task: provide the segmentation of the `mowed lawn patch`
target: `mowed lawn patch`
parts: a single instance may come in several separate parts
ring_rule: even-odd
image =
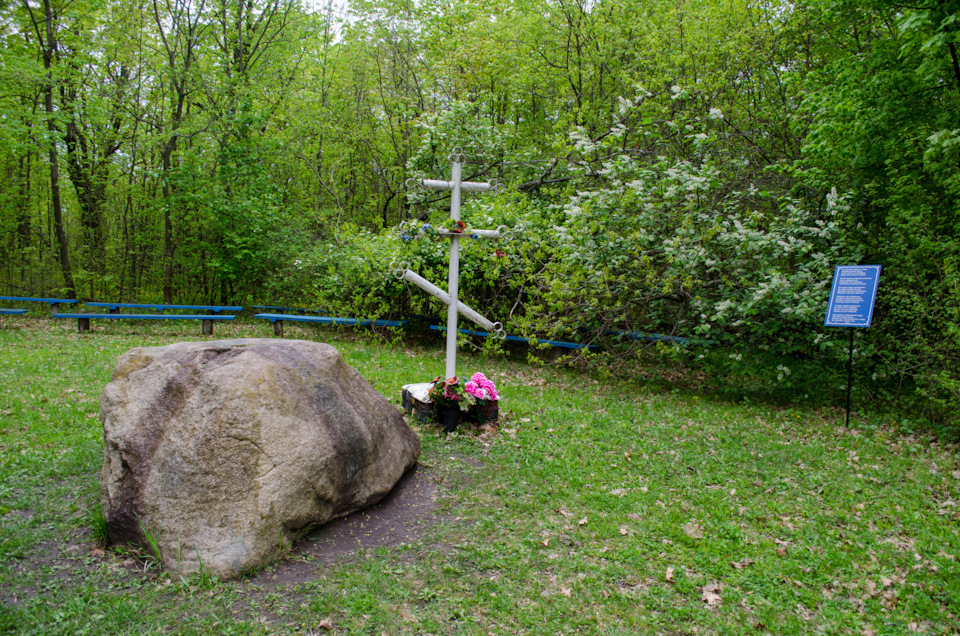
[[[48,319],[4,320],[0,345],[0,630],[13,633],[545,634],[874,634],[955,633],[960,627],[960,462],[957,448],[861,425],[844,428],[842,411],[725,403],[689,392],[652,392],[624,378],[596,380],[589,373],[461,354],[462,372],[484,371],[502,394],[503,427],[495,434],[449,436],[418,425],[424,448],[421,460],[439,486],[439,509],[420,540],[404,546],[368,550],[335,564],[318,564],[313,581],[267,588],[257,574],[229,583],[162,573],[144,551],[103,549],[98,544],[98,479],[103,455],[97,401],[118,356],[135,346],[200,339],[190,325],[116,324],[83,334]],[[286,336],[328,341],[390,400],[398,404],[401,383],[430,380],[443,370],[443,354],[439,346],[394,345],[365,331],[291,326]],[[218,326],[216,338],[268,336],[269,326],[241,323]]]

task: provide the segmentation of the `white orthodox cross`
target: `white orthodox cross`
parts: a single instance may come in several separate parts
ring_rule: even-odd
[[[465,234],[440,230],[439,235],[451,239],[450,248],[448,282],[448,291],[445,292],[408,268],[403,262],[393,271],[397,278],[411,282],[447,305],[446,357],[445,378],[456,376],[456,357],[458,312],[489,331],[493,337],[504,338],[506,334],[501,323],[492,322],[458,300],[459,252],[459,241]],[[460,196],[462,191],[471,192],[486,192],[495,191],[498,186],[493,182],[462,182],[462,166],[463,158],[460,148],[455,148],[449,157],[452,164],[452,173],[450,181],[423,179],[419,185],[432,190],[451,190],[450,216],[453,221],[460,221]],[[495,230],[470,230],[470,234],[480,238],[498,238],[504,235],[506,228],[502,227]]]

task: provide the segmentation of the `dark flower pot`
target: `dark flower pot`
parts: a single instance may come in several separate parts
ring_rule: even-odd
[[[459,423],[461,411],[457,406],[452,407],[439,407],[441,421],[444,432],[451,433],[455,431]]]
[[[496,423],[499,419],[499,415],[498,402],[491,402],[484,404],[477,404],[471,408],[470,419],[480,425],[487,423]]]
[[[478,418],[481,424],[486,423],[497,423],[499,419],[499,413],[498,402],[494,401],[478,407],[479,409]]]

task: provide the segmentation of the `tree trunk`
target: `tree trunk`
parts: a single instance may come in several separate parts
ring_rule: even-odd
[[[41,36],[38,23],[26,0],[24,4],[30,14],[42,51],[44,67],[47,72],[47,81],[43,88],[44,105],[47,116],[47,127],[50,134],[49,145],[49,157],[51,192],[51,201],[53,212],[54,230],[59,247],[60,263],[68,298],[75,299],[76,294],[70,261],[68,241],[64,227],[62,205],[59,181],[60,171],[56,141],[58,134],[55,118],[56,114],[54,107],[54,83],[52,67],[57,44],[53,29],[54,13],[50,0],[43,0],[45,31]]]
[[[17,202],[17,229],[16,234],[17,238],[15,248],[19,251],[20,273],[20,283],[22,288],[26,280],[27,270],[29,266],[24,250],[30,247],[32,242],[32,224],[29,210],[32,187],[32,151],[28,151],[19,161],[19,167],[20,195]]]
[[[165,304],[173,304],[172,280],[173,274],[173,247],[172,228],[171,207],[172,203],[171,190],[169,183],[169,177],[171,173],[171,158],[174,148],[176,137],[173,137],[168,145],[164,148],[162,159],[164,177],[162,189],[164,202],[164,263],[165,267],[163,291]]]
[[[157,31],[166,53],[169,76],[168,81],[176,100],[171,105],[171,117],[165,132],[166,137],[161,154],[163,175],[162,190],[164,217],[164,272],[163,285],[164,303],[173,304],[173,267],[174,251],[172,231],[172,209],[175,203],[175,188],[171,185],[174,158],[179,142],[180,128],[183,122],[187,96],[192,88],[191,72],[202,29],[201,18],[204,14],[205,2],[177,4],[172,13],[165,16],[157,0],[153,0],[152,9]]]

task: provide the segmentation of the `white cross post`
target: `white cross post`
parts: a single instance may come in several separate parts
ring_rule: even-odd
[[[412,283],[448,305],[447,318],[445,379],[456,376],[457,321],[459,312],[489,331],[495,337],[504,338],[506,334],[501,323],[488,320],[477,312],[458,300],[459,252],[459,240],[464,234],[440,230],[439,235],[450,238],[451,242],[450,248],[448,282],[448,291],[445,292],[411,270],[402,262],[393,272],[399,278]],[[453,221],[460,221],[460,196],[462,191],[471,192],[489,192],[497,189],[495,182],[462,182],[462,166],[463,158],[460,148],[455,148],[451,154],[452,170],[451,181],[422,179],[421,183],[423,187],[435,190],[451,190],[450,216]],[[495,230],[471,230],[471,234],[481,238],[497,238],[504,235],[506,228],[502,227]]]

